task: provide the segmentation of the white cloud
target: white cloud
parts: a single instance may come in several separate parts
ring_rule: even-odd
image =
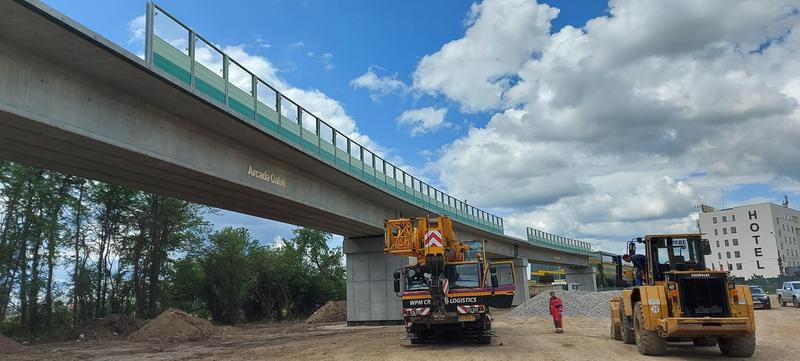
[[[332,62],[333,58],[333,54],[329,52],[323,53],[318,56],[315,52],[310,51],[306,53],[307,58],[312,58],[323,65],[324,70],[332,70],[336,67]]]
[[[484,127],[472,129],[464,136],[441,148],[441,156],[428,168],[438,170],[442,182],[457,196],[468,198],[474,205],[493,208],[506,215],[506,231],[523,236],[526,225],[610,245],[644,233],[696,230],[692,216],[695,204],[720,202],[720,190],[755,182],[771,184],[788,192],[798,192],[800,181],[800,106],[800,1],[703,1],[611,0],[608,15],[592,19],[582,29],[568,26],[549,34],[550,21],[559,11],[533,2],[518,4],[488,0],[473,7],[464,36],[445,45],[438,52],[423,57],[414,74],[416,87],[448,97],[469,111],[499,108]]]
[[[514,83],[512,77],[518,71],[519,67],[544,45],[547,40],[550,29],[550,21],[558,14],[558,10],[547,5],[528,0],[487,0],[482,3],[473,5],[468,16],[467,29],[464,37],[447,43],[437,52],[423,57],[414,74],[414,87],[429,93],[441,93],[460,103],[465,111],[481,111],[501,106],[504,92]]]
[[[373,101],[377,101],[383,96],[393,93],[400,92],[406,92],[409,86],[397,78],[397,74],[390,76],[380,76],[376,73],[376,69],[380,69],[380,67],[374,66],[370,66],[366,73],[365,73],[350,81],[351,86],[357,89],[362,88],[368,90]]]
[[[333,70],[336,66],[332,63],[333,59],[333,54],[329,52],[327,52],[319,56],[319,61],[322,63],[325,70]]]
[[[413,136],[434,131],[444,127],[450,127],[452,123],[446,122],[445,117],[447,112],[447,108],[442,108],[424,107],[424,108],[408,110],[403,112],[397,119],[397,123],[400,125],[404,125],[411,126],[411,135]]]
[[[265,49],[271,48],[271,44],[267,43],[261,36],[257,36],[255,41],[256,41],[257,46],[258,46]]]
[[[129,42],[139,41],[143,41],[145,39],[146,25],[146,16],[142,15],[135,18],[128,23],[128,25],[131,35]]]

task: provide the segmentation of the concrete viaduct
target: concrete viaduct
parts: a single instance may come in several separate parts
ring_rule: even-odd
[[[170,196],[207,205],[343,235],[347,269],[348,322],[359,323],[400,319],[400,304],[391,287],[391,274],[409,260],[383,255],[383,221],[393,217],[444,214],[456,220],[456,231],[461,239],[487,239],[490,257],[515,259],[518,289],[515,305],[527,299],[528,262],[567,265],[567,281],[582,283],[584,289],[594,289],[594,276],[588,262],[590,244],[529,229],[527,240],[504,235],[502,219],[469,205],[422,182],[355,143],[221,53],[223,70],[216,72],[193,57],[199,45],[220,51],[186,26],[186,50],[170,46],[176,42],[160,38],[154,24],[155,14],[182,24],[149,2],[145,61],[40,2],[17,0],[0,1],[0,158]],[[251,77],[242,83],[241,74]]]

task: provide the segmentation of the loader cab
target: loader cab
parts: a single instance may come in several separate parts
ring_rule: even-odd
[[[636,242],[644,244],[646,257],[648,262],[646,280],[649,285],[658,282],[664,282],[668,272],[675,271],[703,271],[707,269],[705,263],[705,256],[711,253],[708,240],[702,239],[702,234],[692,234],[656,235],[649,235],[642,239],[637,237]],[[632,241],[629,245],[629,253],[635,252],[635,245]]]

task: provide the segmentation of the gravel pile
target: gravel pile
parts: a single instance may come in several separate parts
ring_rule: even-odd
[[[619,291],[590,292],[582,291],[563,291],[559,290],[555,292],[558,297],[562,299],[563,305],[563,315],[566,317],[576,317],[606,318],[610,317],[609,310],[609,302],[612,296],[619,295]],[[509,317],[520,319],[540,317],[550,317],[549,310],[549,292],[543,292],[525,302],[517,307],[509,313]]]
[[[307,324],[342,322],[346,321],[346,309],[347,311],[346,301],[329,301],[312,314],[305,322]]]

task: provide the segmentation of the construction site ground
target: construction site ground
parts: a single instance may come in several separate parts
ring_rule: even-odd
[[[343,323],[316,325],[296,323],[246,325],[237,327],[222,327],[216,335],[204,340],[178,343],[148,343],[124,341],[62,342],[27,346],[22,352],[0,355],[0,359],[19,360],[260,360],[280,359],[301,360],[449,360],[636,360],[653,359],[638,354],[635,347],[609,338],[609,322],[605,319],[572,317],[565,320],[565,334],[554,334],[552,322],[547,319],[518,320],[504,317],[509,311],[494,311],[496,336],[491,345],[480,345],[464,340],[449,340],[420,345],[410,345],[401,326],[346,327]],[[796,360],[800,351],[797,340],[800,329],[800,308],[780,307],[773,301],[774,308],[770,310],[756,310],[757,330],[757,351],[752,360]],[[674,344],[668,355],[657,360],[731,360],[720,355],[717,347],[698,348],[685,344]]]

